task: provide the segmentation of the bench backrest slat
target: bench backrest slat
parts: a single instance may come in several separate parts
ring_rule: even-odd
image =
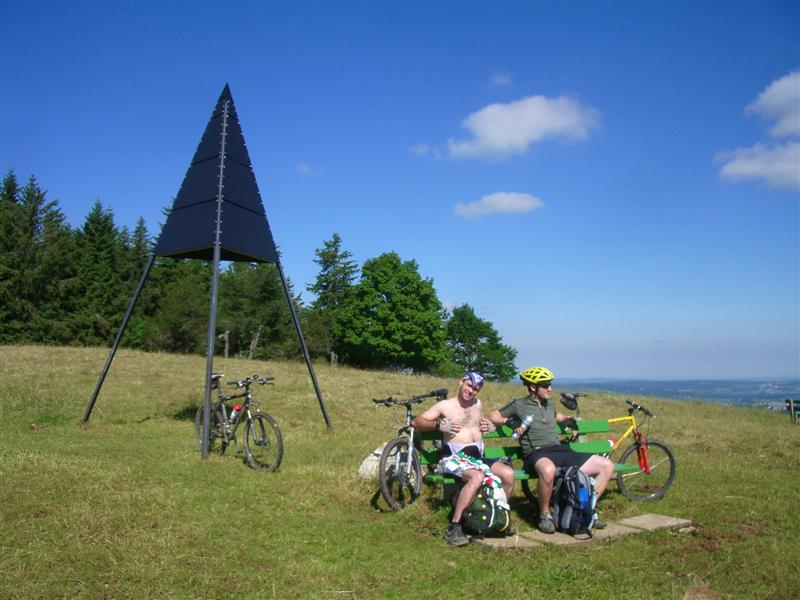
[[[610,433],[610,426],[607,420],[577,420],[579,434]],[[482,436],[486,439],[505,438],[510,438],[514,431],[509,427],[505,425],[500,425],[495,431],[487,433]],[[431,441],[442,439],[439,431],[429,431],[427,432],[417,432],[417,434],[422,440]],[[563,433],[563,428],[556,424],[555,432],[559,434]]]

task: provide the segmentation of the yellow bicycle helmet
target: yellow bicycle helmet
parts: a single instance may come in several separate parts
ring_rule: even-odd
[[[552,381],[554,377],[551,371],[543,367],[533,367],[520,372],[519,377],[524,383],[536,385]]]

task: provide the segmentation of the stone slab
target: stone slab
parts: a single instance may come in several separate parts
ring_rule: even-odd
[[[623,519],[619,523],[626,526],[650,531],[662,528],[677,528],[691,526],[691,520],[677,518],[653,514],[645,514],[634,517]]]
[[[572,536],[559,532],[552,534],[545,534],[537,530],[526,531],[513,536],[502,538],[473,538],[473,542],[499,549],[506,548],[530,548],[547,544],[565,546],[582,544],[596,540],[608,540],[632,534],[664,528],[684,528],[692,525],[690,520],[653,514],[646,514],[635,517],[627,518],[617,522],[608,522],[606,528],[601,530],[594,530],[591,537],[587,535]]]
[[[613,522],[607,522],[607,527],[604,529],[599,529],[593,530],[593,539],[598,540],[602,540],[611,539],[634,533],[639,533],[643,530],[640,529]]]
[[[540,546],[540,543],[522,536],[523,535],[512,535],[514,536],[502,537],[480,538],[473,538],[473,542],[495,548],[503,549],[514,548],[530,548]]]
[[[592,538],[587,535],[573,536],[564,533],[558,532],[551,534],[546,534],[536,530],[532,530],[519,534],[520,536],[536,542],[557,545],[572,545],[590,542]]]

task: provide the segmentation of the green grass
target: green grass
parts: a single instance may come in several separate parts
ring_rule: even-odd
[[[497,550],[476,544],[461,548],[447,548],[441,538],[448,517],[434,488],[405,512],[390,513],[376,496],[377,485],[357,480],[356,471],[366,454],[391,437],[402,411],[372,406],[371,397],[414,394],[457,383],[451,380],[316,366],[317,374],[335,430],[328,432],[303,363],[218,360],[215,366],[231,379],[255,373],[275,375],[276,385],[254,390],[263,408],[277,417],[287,448],[280,471],[272,474],[256,473],[234,453],[201,463],[193,430],[193,412],[201,400],[205,360],[201,357],[119,351],[87,427],[79,422],[105,359],[107,350],[24,346],[0,349],[0,598],[516,598],[683,598],[688,587],[705,586],[728,598],[793,598],[800,587],[798,527],[800,430],[785,414],[697,403],[641,399],[658,414],[652,435],[671,445],[678,461],[678,478],[666,497],[656,503],[632,504],[612,487],[601,505],[604,518],[613,520],[650,512],[691,519],[697,532],[658,531],[568,548],[546,546],[525,550]],[[583,401],[585,418],[602,418],[624,413],[623,398],[596,394]],[[487,409],[497,408],[520,392],[519,386],[488,384],[481,394]],[[517,487],[511,502],[519,530],[532,529],[532,510]]]

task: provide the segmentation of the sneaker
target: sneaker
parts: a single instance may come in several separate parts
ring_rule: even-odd
[[[451,522],[444,536],[446,543],[453,546],[462,546],[468,544],[469,540],[463,532],[460,524]]]
[[[599,516],[595,515],[595,519],[592,527],[599,530],[604,529],[607,527],[607,523],[599,518]]]
[[[555,533],[556,529],[552,516],[549,512],[539,518],[538,526],[538,530],[546,534],[551,534]]]

